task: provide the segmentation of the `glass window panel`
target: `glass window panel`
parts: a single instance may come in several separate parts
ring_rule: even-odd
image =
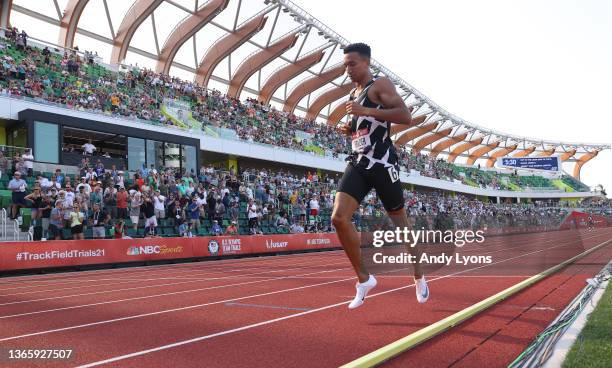
[[[59,163],[59,128],[57,124],[38,122],[34,122],[34,150],[35,160],[38,161],[52,163]]]
[[[140,169],[145,161],[145,140],[143,139],[128,137],[128,170],[136,170]]]

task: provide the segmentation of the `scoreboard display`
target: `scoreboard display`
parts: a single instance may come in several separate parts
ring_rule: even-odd
[[[549,171],[560,171],[560,165],[559,158],[551,156],[549,157],[524,157],[520,158],[510,157],[506,157],[498,158],[497,163],[499,167],[522,169],[542,170]]]

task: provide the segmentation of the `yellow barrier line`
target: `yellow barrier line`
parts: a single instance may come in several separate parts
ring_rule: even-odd
[[[610,242],[612,238],[563,262],[502,291],[471,306],[398,340],[359,358],[340,367],[341,368],[353,368],[372,367],[385,361],[455,326],[508,297],[546,277],[556,272],[567,265],[601,248]]]

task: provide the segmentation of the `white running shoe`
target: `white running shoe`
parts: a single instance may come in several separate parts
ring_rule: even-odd
[[[424,303],[428,300],[429,294],[429,292],[426,280],[425,281],[425,276],[421,276],[423,277],[420,279],[415,280],[415,288],[417,300],[420,303]]]
[[[367,295],[367,293],[377,285],[377,281],[373,275],[369,275],[369,279],[365,282],[356,284],[356,295],[352,302],[348,306],[349,309],[354,309],[360,306],[364,303],[364,300]]]

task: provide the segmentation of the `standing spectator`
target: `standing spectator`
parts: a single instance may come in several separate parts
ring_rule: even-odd
[[[128,204],[128,195],[124,187],[119,185],[119,189],[116,195],[117,209],[117,217],[122,220],[126,218],[127,218],[128,214],[127,208]]]
[[[27,174],[28,178],[33,176],[33,168],[34,156],[32,155],[32,151],[31,149],[27,149],[21,157],[23,160],[25,168],[27,170]]]
[[[63,227],[63,216],[62,209],[63,203],[61,200],[57,200],[54,207],[51,211],[49,223],[49,234],[47,235],[49,239],[61,240],[62,235],[61,231]]]
[[[190,223],[197,233],[198,232],[200,228],[200,206],[199,206],[197,201],[197,197],[193,196],[192,199],[191,203],[187,206],[187,211],[190,217]]]
[[[92,227],[93,239],[105,239],[105,234],[106,226],[110,220],[110,215],[105,211],[101,207],[99,203],[94,203],[92,212],[89,218],[89,223]]]
[[[247,213],[249,229],[252,230],[256,227],[257,227],[257,220],[258,218],[257,207],[253,200],[254,199],[249,199],[249,200],[247,208],[248,215]]]
[[[142,205],[142,211],[146,220],[145,221],[145,234],[153,237],[156,233],[157,221],[155,214],[155,209],[151,196],[147,195],[144,197],[144,201]]]
[[[233,201],[230,207],[229,213],[230,211],[230,216],[231,220],[235,222],[238,220],[239,216],[239,210],[238,203],[237,201]]]
[[[103,208],[103,194],[101,184],[102,183],[98,182],[90,196],[90,202],[92,205],[97,203],[98,205],[99,203],[100,208]]]
[[[166,198],[162,195],[161,195],[159,190],[158,190],[154,192],[153,202],[154,201],[155,214],[158,219],[163,219],[166,217],[165,214],[165,202]]]
[[[48,191],[56,190],[57,191],[61,190],[61,185],[57,180],[56,176],[54,174],[49,182],[49,186]]]
[[[18,210],[19,209],[26,206],[26,202],[25,199],[27,186],[26,181],[21,178],[21,172],[17,171],[14,174],[14,178],[9,181],[8,185],[8,189],[12,191],[11,219],[16,219]]]
[[[69,213],[71,233],[74,240],[84,240],[83,227],[84,215],[80,208],[79,204],[75,202],[73,206],[73,211]]]
[[[23,47],[26,48],[27,48],[27,42],[28,36],[26,32],[22,28],[21,34],[19,36],[22,40]]]
[[[41,213],[42,233],[43,237],[47,238],[48,231],[50,224],[50,218],[51,212],[54,206],[53,203],[54,203],[50,195],[46,195],[43,198],[43,202],[41,210],[40,208]]]
[[[212,187],[208,194],[207,201],[207,211],[209,220],[212,227],[216,206],[216,202],[214,189],[213,191]]]
[[[9,166],[8,159],[4,156],[4,152],[0,150],[0,178],[5,174],[7,173]]]
[[[117,176],[115,179],[115,185],[117,185],[119,187],[125,187],[125,183],[124,172],[122,171],[118,171]]]
[[[297,209],[297,213],[299,217],[299,221],[305,221],[306,217],[306,207],[302,198],[298,199]]]
[[[87,170],[83,179],[88,182],[89,182],[92,180],[96,180],[98,177],[97,173],[90,167],[88,167]]]
[[[78,188],[78,193],[75,194],[75,201],[82,205],[82,209],[86,212],[88,211],[90,200],[90,195],[86,192],[85,187],[81,186],[79,187]]]
[[[32,210],[31,215],[32,225],[36,227],[37,220],[41,217],[42,213],[39,209],[43,208],[43,200],[40,188],[36,187],[33,192],[23,198],[32,204],[31,205]]]
[[[101,178],[105,172],[105,168],[103,163],[99,160],[98,159],[96,166],[95,171],[97,178]]]
[[[130,218],[132,222],[134,231],[135,230],[137,230],[140,216],[140,213],[141,207],[143,203],[140,192],[135,192],[131,195],[130,208]]]
[[[59,182],[60,186],[64,185],[64,180],[65,178],[61,171],[61,169],[56,169],[55,172],[55,177],[58,184]]]
[[[217,221],[222,222],[223,219],[226,211],[226,208],[222,201],[218,201],[215,207],[215,218]]]
[[[117,212],[117,188],[113,186],[108,186],[104,191],[103,198],[104,208],[107,212],[113,219],[118,217]]]
[[[87,181],[90,180],[85,177],[81,177],[81,181],[76,187],[76,191],[78,194],[81,190],[81,188],[84,188],[84,192],[89,195],[90,194],[92,189],[90,185]]]
[[[89,138],[88,142],[82,145],[83,150],[83,154],[86,155],[92,156],[94,152],[97,148],[92,144],[92,140],[90,139]]]
[[[314,195],[310,201],[310,215],[313,216],[318,216],[319,207],[319,203],[316,197]]]

